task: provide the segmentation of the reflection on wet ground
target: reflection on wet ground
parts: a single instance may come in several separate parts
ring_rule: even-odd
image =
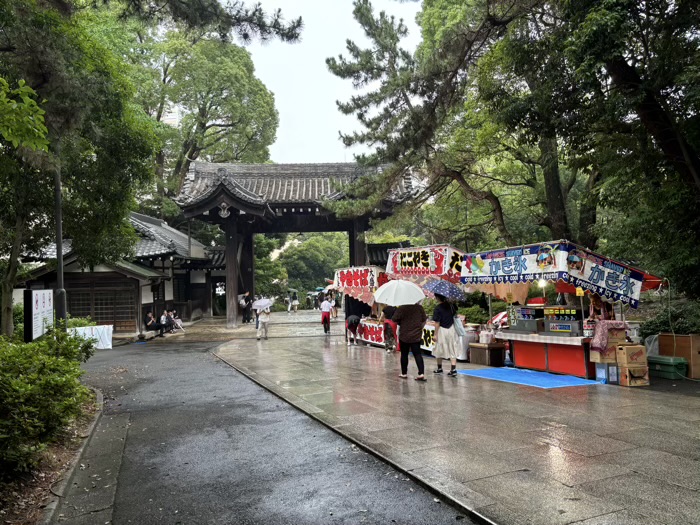
[[[268,341],[256,341],[253,324],[226,332],[231,340],[215,350],[219,357],[292,404],[470,508],[501,524],[547,524],[700,523],[700,402],[698,398],[606,385],[546,390],[463,376],[433,376],[434,361],[426,359],[427,383],[414,382],[415,363],[409,363],[409,379],[399,379],[399,356],[371,346],[346,346],[341,319],[333,322],[331,336],[323,335],[319,312],[273,313]],[[459,368],[481,368],[460,363]]]

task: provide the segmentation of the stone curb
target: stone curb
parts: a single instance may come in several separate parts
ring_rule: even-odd
[[[353,443],[359,448],[372,455],[399,471],[430,492],[448,501],[455,507],[477,523],[484,525],[499,525],[483,515],[476,510],[466,506],[461,502],[439,488],[430,484],[423,479],[359,440],[328,423],[305,408],[303,400],[297,401],[282,390],[265,380],[258,378],[254,374],[227,361],[214,352],[224,344],[209,352],[222,362],[293,407],[305,414],[340,436]]]
[[[75,454],[68,468],[59,483],[55,485],[50,493],[51,500],[44,508],[41,519],[39,521],[39,525],[49,525],[52,521],[56,510],[61,500],[65,495],[68,486],[89,442],[91,441],[98,422],[102,416],[104,408],[104,397],[101,391],[94,388],[91,389],[95,392],[96,413],[87,430],[87,436]],[[61,495],[56,496],[54,492]]]

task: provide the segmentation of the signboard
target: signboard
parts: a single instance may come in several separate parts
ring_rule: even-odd
[[[24,330],[25,342],[30,342],[45,334],[48,329],[54,325],[54,315],[53,290],[24,290]]]
[[[419,277],[426,278],[432,276],[441,278],[459,284],[462,271],[462,264],[464,253],[446,245],[439,246],[415,247],[410,248],[392,249],[388,251],[388,259],[386,269],[386,273],[400,277]]]
[[[381,268],[374,266],[363,266],[361,267],[354,267],[336,270],[333,284],[336,289],[371,306],[374,302],[374,291],[382,284],[387,281],[386,275],[382,272]]]
[[[619,301],[637,308],[644,278],[643,272],[618,263],[570,243],[562,242],[545,243],[465,255],[461,276],[461,281],[466,284],[499,284],[536,282],[541,279],[552,281],[560,280],[615,302]]]

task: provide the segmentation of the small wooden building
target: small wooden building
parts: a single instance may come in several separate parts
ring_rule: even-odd
[[[93,268],[84,268],[78,262],[69,239],[64,240],[64,278],[67,297],[67,312],[74,317],[89,316],[99,324],[112,324],[117,334],[136,334],[142,331],[143,318],[148,310],[160,315],[164,309],[176,309],[183,320],[193,320],[208,314],[211,310],[210,287],[208,280],[212,261],[204,246],[184,233],[169,226],[162,220],[132,212],[129,221],[139,235],[133,260],[101,265]],[[56,273],[50,264],[44,263],[32,271],[24,282],[25,288],[44,289],[56,287]],[[51,245],[40,254],[26,259],[43,262],[56,259],[55,245]]]

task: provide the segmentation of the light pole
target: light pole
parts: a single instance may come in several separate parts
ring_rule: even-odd
[[[62,221],[62,203],[61,180],[61,161],[60,156],[61,148],[59,139],[56,145],[56,151],[57,165],[54,174],[54,207],[56,227],[56,240],[57,272],[57,283],[54,295],[54,301],[55,313],[57,321],[65,321],[67,317],[67,309],[66,292],[64,288],[63,246]],[[66,328],[64,322],[63,329]]]

